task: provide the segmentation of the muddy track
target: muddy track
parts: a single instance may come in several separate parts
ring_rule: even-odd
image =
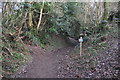
[[[60,49],[58,49],[54,51],[48,52],[38,47],[32,46],[27,46],[31,53],[32,58],[32,62],[29,63],[26,67],[23,72],[22,72],[18,75],[15,77],[24,78],[58,78],[59,67],[58,67],[61,61],[63,61],[65,59],[65,55],[69,54],[69,52],[71,49],[71,47]]]

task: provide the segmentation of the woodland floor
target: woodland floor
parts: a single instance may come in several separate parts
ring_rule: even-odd
[[[46,49],[41,49],[40,47],[27,45],[27,47],[30,51],[32,58],[32,62],[29,63],[22,72],[16,75],[15,76],[15,77],[24,78],[80,78],[78,77],[83,78],[117,78],[118,76],[119,69],[120,65],[119,65],[117,60],[118,58],[118,40],[116,39],[112,40],[107,42],[107,50],[100,52],[95,56],[91,57],[93,58],[88,60],[89,61],[82,61],[83,64],[77,64],[75,60],[71,58],[71,52],[73,49],[73,47],[64,47],[59,49],[48,51],[44,50]],[[94,66],[90,67],[88,66],[88,62],[91,60],[92,60],[96,62],[96,64]]]

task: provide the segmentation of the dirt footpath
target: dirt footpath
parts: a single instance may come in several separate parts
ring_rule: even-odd
[[[15,77],[24,78],[57,78],[59,77],[58,72],[59,72],[58,69],[59,71],[58,67],[59,69],[58,65],[60,64],[61,60],[64,60],[65,59],[65,55],[66,55],[70,52],[68,51],[72,49],[70,48],[58,49],[55,51],[47,52],[39,47],[33,46],[27,46],[31,53],[32,58],[32,62],[29,63],[21,74],[20,74]]]
[[[106,50],[105,50],[101,52],[97,53],[97,55],[91,57],[84,60],[84,59],[77,60],[77,61],[76,61],[71,58],[70,57],[71,51],[74,49],[71,47],[65,47],[58,49],[54,49],[54,51],[44,51],[46,50],[39,48],[41,47],[31,46],[27,46],[31,53],[32,59],[33,57],[32,62],[27,65],[24,71],[22,71],[22,73],[17,75],[16,77],[23,78],[116,78],[118,77],[119,67],[120,66],[117,60],[118,56],[118,40],[114,39],[116,40],[109,41],[111,42],[108,41],[106,47],[107,45]],[[88,66],[93,64],[91,62],[91,60],[96,63],[96,64],[90,67]],[[78,63],[76,62],[79,61],[80,63]],[[82,60],[82,62],[80,62],[80,61]],[[78,54],[73,54],[76,55]]]

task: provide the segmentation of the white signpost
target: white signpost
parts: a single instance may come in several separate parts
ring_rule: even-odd
[[[80,44],[80,57],[82,53],[82,46],[83,38],[81,36],[79,40]]]

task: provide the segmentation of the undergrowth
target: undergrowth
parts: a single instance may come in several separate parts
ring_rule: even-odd
[[[97,62],[93,59],[98,55],[99,55],[100,52],[105,51],[109,48],[107,48],[108,46],[108,41],[111,41],[115,39],[118,39],[118,29],[117,25],[113,27],[109,25],[109,29],[105,32],[104,33],[102,32],[95,35],[101,35],[99,37],[95,39],[89,38],[89,41],[88,42],[84,42],[83,44],[82,51],[82,56],[80,56],[79,52],[80,54],[80,50],[78,45],[75,49],[74,47],[74,49],[71,53],[70,56],[75,62],[76,63],[82,66],[80,67],[76,67],[79,69],[83,69],[84,64],[90,65],[89,66],[89,68],[95,67],[94,66],[96,63]],[[102,40],[102,38],[105,38],[105,40]],[[93,37],[95,36],[90,36]]]
[[[25,64],[29,61],[30,61],[31,56],[30,56],[28,51],[25,47],[25,46],[22,41],[22,40],[18,38],[20,37],[15,36],[17,37],[12,37],[14,36],[8,33],[10,32],[9,29],[6,29],[3,27],[4,30],[3,31],[7,30],[7,33],[3,32],[3,34],[1,38],[2,42],[2,44],[0,46],[2,50],[1,51],[2,54],[0,58],[0,62],[2,65],[1,64],[2,72],[2,76],[7,77],[8,77],[13,74],[18,70],[19,70],[20,67]],[[16,39],[18,40],[13,40]]]

